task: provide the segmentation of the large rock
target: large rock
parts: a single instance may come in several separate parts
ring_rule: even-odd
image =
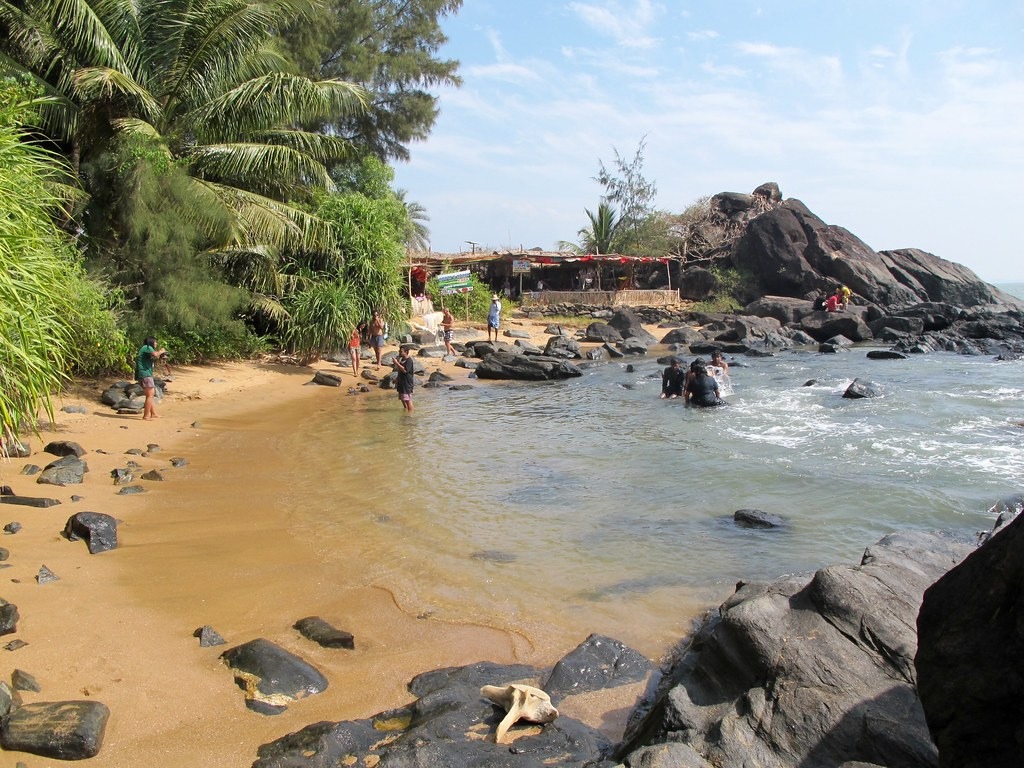
[[[363,720],[315,724],[260,747],[253,768],[334,768],[341,765],[384,766],[391,768],[447,768],[451,767],[536,768],[555,766],[562,768],[611,768],[610,755],[624,728],[624,719],[614,715],[629,710],[643,697],[658,674],[653,664],[635,651],[610,638],[594,634],[545,674],[543,670],[523,665],[502,665],[486,662],[424,673],[410,681],[409,690],[416,699],[410,705]],[[495,732],[506,711],[481,696],[482,686],[521,683],[539,687],[559,698],[559,717],[545,726],[519,721],[507,733],[513,744],[495,744]]]
[[[733,249],[731,257],[735,267],[752,278],[750,300],[765,294],[801,298],[813,293],[830,292],[842,283],[852,290],[856,304],[874,304],[888,308],[902,307],[922,302],[937,301],[967,306],[993,304],[1021,309],[1024,302],[986,284],[967,268],[916,249],[876,252],[854,235],[841,227],[826,224],[798,200],[789,199],[750,219]]]
[[[224,652],[220,657],[232,670],[239,686],[245,693],[245,703],[248,708],[261,714],[270,715],[279,714],[285,710],[288,704],[302,698],[322,692],[328,687],[328,681],[317,669],[307,662],[268,640],[258,638]]]
[[[865,763],[890,768],[936,768],[937,757],[915,689],[916,617],[924,589],[974,549],[970,538],[936,533],[901,533],[888,536],[867,550],[858,566],[833,566],[818,571],[810,580],[797,578],[770,583],[745,584],[709,618],[674,662],[653,708],[631,728],[623,754],[628,765],[636,765],[652,743],[677,742],[690,746],[711,765],[787,768]]]
[[[40,484],[49,484],[63,486],[82,483],[84,479],[84,473],[89,472],[87,464],[84,460],[72,454],[61,458],[49,464],[44,468],[36,482]]]
[[[990,768],[1024,766],[1024,559],[1024,514],[1017,517],[927,590],[917,619],[918,648],[915,660],[918,688],[930,732],[938,747],[940,768],[971,766]]]
[[[15,708],[0,726],[0,744],[6,750],[24,752],[60,760],[80,760],[95,757],[100,751],[106,724],[110,713],[106,705],[95,701],[65,701],[61,702],[34,702]]]
[[[504,379],[536,381],[562,379],[581,376],[583,371],[566,360],[552,357],[495,352],[482,360],[476,369],[476,376],[481,379]]]
[[[70,541],[82,539],[86,541],[90,553],[94,554],[115,549],[118,545],[116,519],[108,514],[84,511],[71,516],[67,521],[63,534]]]

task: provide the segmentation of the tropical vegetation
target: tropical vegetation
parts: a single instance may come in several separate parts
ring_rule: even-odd
[[[28,334],[25,339],[55,334],[43,366],[3,367],[7,378],[27,376],[26,393],[49,392],[66,374],[86,367],[125,368],[125,340],[155,335],[182,361],[249,354],[275,344],[307,357],[334,347],[373,308],[398,313],[404,247],[428,243],[425,210],[388,186],[393,178],[383,161],[407,156],[407,143],[427,136],[438,111],[428,87],[458,83],[457,63],[435,55],[445,40],[439,20],[462,7],[457,0],[0,0],[0,68],[29,84],[34,108],[0,113],[5,135],[33,150],[24,172],[52,191],[54,176],[64,170],[67,194],[38,196],[39,208],[23,220],[15,198],[4,196],[10,217],[39,228],[35,235],[67,273],[51,284],[52,299],[78,296],[77,311],[117,324],[91,331],[105,351],[86,360],[78,350],[81,330]],[[4,400],[4,424],[33,411],[36,395]],[[55,303],[40,318],[74,314]],[[28,290],[11,278],[10,290]],[[10,307],[29,301],[11,296]]]
[[[23,124],[35,117],[38,106],[28,88],[9,80],[0,83],[0,199],[4,200],[5,215],[0,218],[0,420],[5,448],[11,446],[23,422],[43,409],[50,413],[50,394],[72,373],[89,374],[115,365],[126,350],[123,334],[117,327],[106,287],[88,277],[70,238],[55,224],[73,192],[60,158],[28,140]]]

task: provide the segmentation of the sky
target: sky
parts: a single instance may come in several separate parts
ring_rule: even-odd
[[[460,61],[461,87],[438,87],[440,114],[428,140],[410,145],[411,161],[397,164],[395,184],[427,209],[432,251],[455,253],[477,248],[556,248],[559,241],[575,241],[604,191],[595,179],[602,164],[614,170],[616,152],[630,161],[643,142],[643,176],[657,186],[656,208],[677,213],[701,197],[727,191],[748,193],[764,182],[777,182],[785,198],[796,198],[827,223],[844,227],[876,250],[915,247],[967,266],[988,282],[1024,282],[1024,247],[1014,224],[1024,205],[1024,0],[774,0],[770,2],[693,0],[465,0],[462,10],[442,23],[449,40],[438,55]]]

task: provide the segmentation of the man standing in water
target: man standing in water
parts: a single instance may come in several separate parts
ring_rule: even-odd
[[[409,348],[404,345],[400,347],[399,353],[394,359],[392,364],[397,374],[395,386],[406,413],[413,413],[412,395],[415,383],[414,376],[415,372],[414,363],[409,354]]]
[[[500,324],[501,303],[498,294],[493,294],[487,320],[488,329],[488,341],[491,341],[491,332],[493,329],[494,337],[494,341],[498,342],[498,332]]]
[[[147,337],[138,351],[136,363],[136,378],[145,393],[145,400],[143,414],[143,420],[151,420],[159,417],[155,411],[155,394],[154,367],[156,360],[165,358],[167,353],[165,349],[156,349],[157,342],[155,337]]]

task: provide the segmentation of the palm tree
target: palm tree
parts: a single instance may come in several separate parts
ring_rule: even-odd
[[[578,244],[563,241],[559,243],[561,248],[584,254],[606,254],[615,252],[618,244],[621,221],[618,217],[617,212],[607,200],[601,199],[596,214],[589,209],[584,209],[589,221],[589,226],[579,229],[578,234],[580,240]]]
[[[287,62],[277,49],[271,30],[311,10],[310,0],[0,0],[6,71],[28,74],[50,97],[38,129],[66,153],[94,201],[108,199],[102,187],[108,180],[95,172],[128,143],[130,159],[183,168],[190,182],[190,194],[173,202],[183,220],[198,223],[211,249],[220,249],[225,260],[254,266],[244,277],[253,279],[264,270],[276,273],[278,261],[286,250],[330,251],[330,228],[297,205],[311,190],[332,188],[325,165],[348,155],[350,144],[337,136],[314,134],[293,127],[325,118],[356,114],[366,106],[362,88],[339,80],[314,81],[291,74]],[[93,216],[86,223],[110,220],[114,236],[130,226],[121,210]]]
[[[408,219],[408,228],[405,245],[411,251],[429,251],[430,231],[426,224],[430,219],[426,209],[423,205],[415,201],[406,201],[407,190],[399,189],[395,191],[396,198],[404,204]]]

